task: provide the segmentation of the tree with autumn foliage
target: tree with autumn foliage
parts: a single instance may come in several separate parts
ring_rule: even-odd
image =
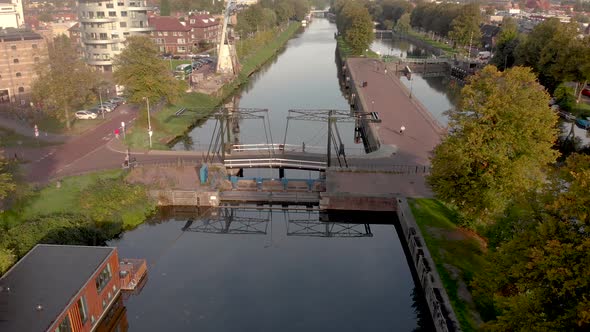
[[[495,217],[503,212],[512,200],[523,193],[538,187],[545,182],[544,167],[554,162],[559,154],[552,149],[557,136],[557,117],[548,106],[549,96],[529,68],[515,67],[502,72],[493,66],[488,66],[471,78],[469,82],[462,90],[459,105],[448,112],[449,121],[448,132],[442,143],[435,148],[432,160],[432,172],[428,178],[428,182],[438,198],[457,207],[466,219],[481,223],[492,223]]]

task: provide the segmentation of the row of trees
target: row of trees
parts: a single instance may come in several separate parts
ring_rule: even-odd
[[[590,156],[571,155],[563,168],[554,167],[559,154],[553,148],[557,133],[557,117],[548,106],[549,96],[530,68],[516,67],[501,71],[490,65],[472,78],[462,91],[460,105],[448,112],[449,120],[448,135],[434,151],[432,161],[433,171],[427,180],[438,197],[458,209],[465,224],[477,229],[488,238],[488,263],[470,285],[485,322],[484,329],[492,331],[581,331],[590,329],[590,249],[590,197],[589,193]]]
[[[256,32],[270,29],[280,25],[287,24],[290,19],[301,21],[309,11],[310,5],[306,0],[280,0],[276,2],[272,0],[263,0],[258,3],[250,6],[246,9],[238,13],[237,22],[235,29],[242,38],[250,36]]]
[[[47,113],[63,121],[69,130],[71,119],[71,114],[79,108],[96,101],[100,92],[105,93],[108,82],[101,80],[102,75],[92,68],[88,66],[80,59],[68,37],[62,35],[48,43],[48,57],[36,67],[38,77],[32,85],[32,96],[36,103]],[[158,51],[156,46],[148,36],[129,36],[126,41],[126,48],[116,58],[114,62],[115,71],[114,76],[116,84],[125,86],[129,101],[141,104],[146,97],[155,102],[163,97],[168,101],[174,101],[182,92],[182,83],[175,79],[166,64],[158,56]]]
[[[482,22],[482,18],[480,13],[479,4],[473,3],[462,5],[450,3],[419,3],[411,13],[411,26],[433,32],[441,36],[447,37],[453,40],[460,45],[467,45],[471,43],[478,46],[481,35],[479,26]]]
[[[369,12],[368,8],[360,2],[347,0],[337,0],[333,6],[337,19],[336,21],[338,32],[344,39],[355,55],[361,54],[367,49],[368,49],[374,38],[372,17]]]
[[[518,34],[515,22],[511,19],[506,19],[498,38],[496,54],[492,61],[498,68],[506,68],[515,65],[522,65],[531,67],[537,73],[542,84],[552,93],[561,82],[572,81],[579,83],[576,91],[578,98],[586,82],[590,80],[590,38],[578,36],[578,23],[563,23],[556,19],[549,19],[536,26],[530,34],[526,35]]]

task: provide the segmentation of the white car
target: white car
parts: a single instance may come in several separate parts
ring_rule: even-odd
[[[98,105],[94,107],[98,109],[104,111],[108,113],[113,111],[113,109],[110,105],[104,104],[102,105]]]
[[[97,114],[89,111],[83,110],[79,111],[78,110],[75,114],[75,117],[78,119],[95,119],[97,118]]]

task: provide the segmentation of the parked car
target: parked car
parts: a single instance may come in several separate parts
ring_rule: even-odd
[[[100,109],[96,107],[94,107],[89,109],[86,111],[93,113],[97,115],[99,115],[103,113],[103,110]]]
[[[87,110],[80,110],[82,111],[78,111],[75,113],[75,117],[78,119],[95,119],[97,118],[97,114]]]
[[[126,103],[126,99],[122,97],[115,97],[108,100],[108,102],[119,105],[124,104]]]
[[[590,129],[590,120],[587,119],[589,118],[576,118],[575,123],[580,127],[587,130]]]
[[[94,107],[95,108],[108,113],[113,111],[114,109],[110,106],[104,103],[101,106],[100,104]]]
[[[118,104],[117,103],[113,103],[109,101],[106,101],[101,104],[104,106],[106,106],[112,109],[113,110],[115,110],[118,106]]]
[[[582,94],[585,96],[589,96],[590,98],[590,89],[586,88],[582,90]]]

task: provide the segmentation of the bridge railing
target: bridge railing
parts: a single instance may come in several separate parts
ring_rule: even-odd
[[[263,152],[272,151],[278,154],[284,152],[302,152],[322,154],[326,154],[326,146],[316,146],[292,144],[271,144],[261,143],[259,144],[238,144],[232,145],[232,152],[254,152],[259,151]],[[364,147],[345,147],[344,151],[348,154],[361,155],[365,154],[365,150]],[[334,155],[337,151],[333,151]]]
[[[249,168],[260,167],[291,168],[313,170],[325,170],[327,165],[326,162],[305,160],[301,160],[277,158],[255,158],[251,159],[226,159],[223,164],[228,168]]]

